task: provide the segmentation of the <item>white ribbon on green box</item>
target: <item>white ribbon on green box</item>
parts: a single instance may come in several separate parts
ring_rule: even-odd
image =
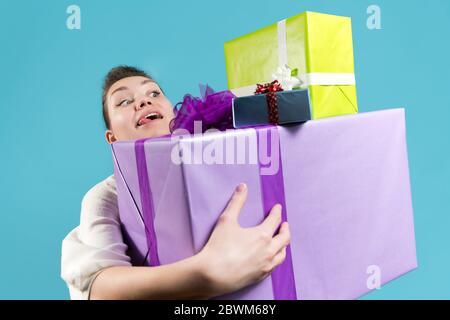
[[[299,77],[302,87],[307,87],[313,85],[356,85],[355,77],[354,73],[307,73],[305,74],[301,74]],[[286,19],[280,20],[277,25],[278,35],[278,46],[279,66],[288,66],[287,44],[286,29]]]

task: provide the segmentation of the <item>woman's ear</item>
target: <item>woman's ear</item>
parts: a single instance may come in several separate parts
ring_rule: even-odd
[[[107,131],[106,129],[105,135],[106,141],[110,144],[111,144],[116,141],[117,141],[117,140],[112,131],[108,129]]]

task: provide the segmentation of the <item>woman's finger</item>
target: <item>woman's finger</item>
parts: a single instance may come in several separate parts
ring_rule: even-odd
[[[284,262],[284,261],[286,257],[286,247],[284,247],[280,252],[276,254],[272,261],[273,264],[273,268],[277,267],[279,265]]]
[[[280,229],[279,233],[272,239],[271,247],[272,245],[274,252],[278,252],[288,245],[290,244],[291,239],[289,225],[287,222],[283,222],[280,228]]]
[[[272,208],[272,209],[266,219],[257,227],[262,229],[264,233],[270,234],[272,237],[278,228],[282,220],[282,216],[281,214],[282,210],[282,206],[278,204]]]
[[[247,198],[247,187],[245,183],[241,183],[235,190],[223,213],[223,215],[225,215],[232,218],[233,220],[237,221],[238,218],[241,210]]]

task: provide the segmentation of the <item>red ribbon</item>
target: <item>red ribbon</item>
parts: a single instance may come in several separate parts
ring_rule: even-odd
[[[283,91],[281,84],[276,80],[272,82],[265,84],[257,84],[255,94],[257,95],[261,94],[265,94],[267,100],[269,119],[269,123],[275,125],[279,124],[279,116],[277,100],[277,92]]]

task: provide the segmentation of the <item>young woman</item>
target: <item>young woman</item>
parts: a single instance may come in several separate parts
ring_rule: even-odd
[[[62,248],[61,275],[68,285],[72,299],[207,299],[235,291],[265,278],[285,259],[286,247],[290,241],[290,235],[288,223],[281,224],[281,206],[277,205],[273,207],[268,217],[258,226],[251,228],[241,228],[238,222],[238,217],[247,197],[247,188],[244,183],[236,187],[227,206],[223,212],[205,247],[196,255],[172,264],[155,267],[142,267],[132,266],[126,253],[127,247],[123,242],[120,225],[114,176],[110,176],[96,185],[86,193],[82,201],[80,225],[70,232],[63,241]],[[173,107],[157,83],[143,71],[129,66],[119,66],[111,70],[106,77],[103,89],[103,114],[107,131],[105,135],[108,144],[120,140],[134,140],[170,134],[169,125],[174,116]],[[276,230],[280,227],[279,232],[275,235]]]

